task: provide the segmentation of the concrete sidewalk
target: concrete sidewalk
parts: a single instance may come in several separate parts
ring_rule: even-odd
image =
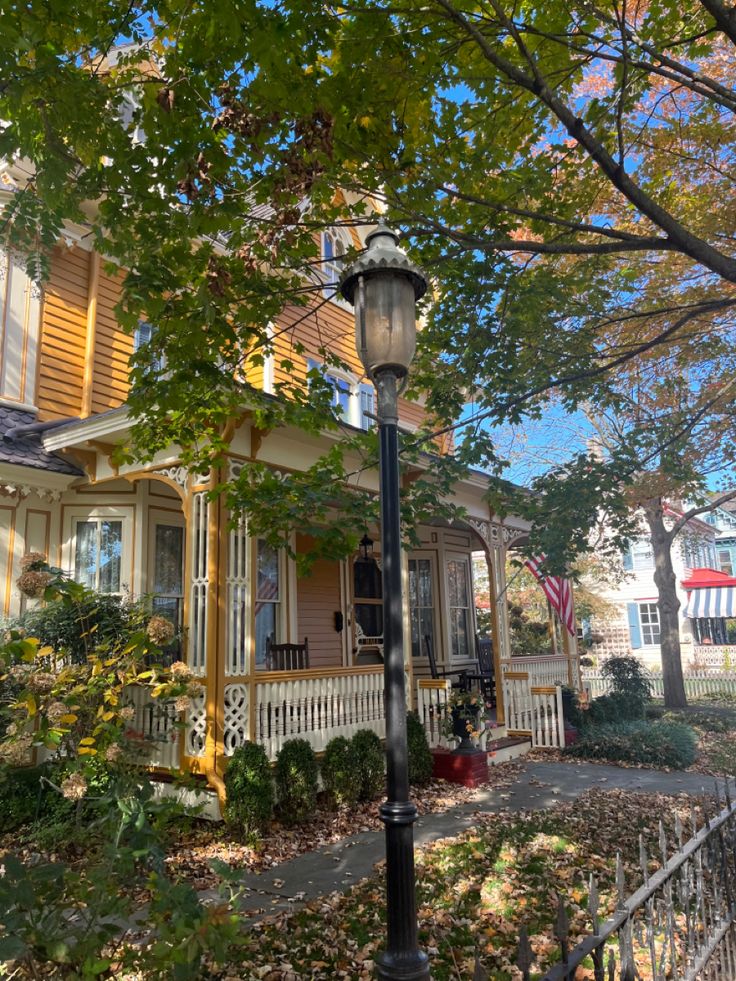
[[[668,772],[584,763],[531,762],[527,765],[516,781],[506,788],[480,789],[475,800],[442,813],[423,815],[415,825],[416,845],[423,845],[440,838],[456,835],[472,827],[477,814],[547,809],[561,802],[570,802],[590,788],[615,789],[646,793],[689,794],[714,793],[715,779],[696,773]],[[335,891],[344,891],[371,874],[376,863],[384,858],[384,831],[372,831],[354,835],[319,850],[305,853],[263,874],[246,873],[241,879],[244,889],[239,905],[249,921],[271,913],[294,908],[304,902]],[[208,891],[201,896],[207,898],[216,894]]]

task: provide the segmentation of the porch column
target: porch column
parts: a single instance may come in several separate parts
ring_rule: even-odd
[[[489,600],[496,694],[497,703],[496,708],[496,718],[499,725],[505,725],[505,711],[501,645],[502,637],[499,620],[498,598],[503,590],[503,598],[505,602],[505,570],[502,564],[498,570],[499,557],[503,555],[502,546],[486,545],[486,559],[489,577]]]

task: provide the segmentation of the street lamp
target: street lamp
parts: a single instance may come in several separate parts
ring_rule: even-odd
[[[425,293],[428,280],[397,245],[399,237],[382,223],[366,239],[367,250],[346,270],[339,286],[344,297],[355,307],[356,347],[367,374],[376,387],[378,412],[383,579],[384,663],[386,718],[387,799],[380,807],[380,817],[386,828],[387,925],[387,949],[376,957],[377,977],[389,981],[430,981],[428,956],[418,948],[415,888],[413,826],[418,812],[409,799],[402,588],[398,440],[398,395],[404,386],[416,346],[416,301]]]

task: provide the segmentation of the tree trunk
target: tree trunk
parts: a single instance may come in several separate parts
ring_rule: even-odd
[[[660,642],[665,706],[669,708],[681,708],[687,705],[681,659],[679,616],[680,603],[676,590],[676,577],[673,569],[671,553],[672,538],[664,523],[662,503],[659,498],[644,503],[644,511],[649,528],[655,565],[654,581],[658,591],[658,606],[660,622]]]

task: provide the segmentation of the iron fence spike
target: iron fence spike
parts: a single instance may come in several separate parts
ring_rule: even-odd
[[[598,934],[598,923],[599,895],[595,876],[591,873],[589,881],[589,891],[587,908],[592,920],[594,936]]]
[[[643,834],[639,834],[639,857],[645,885],[648,885],[649,878],[648,871],[648,859],[646,847],[644,841]]]
[[[481,963],[478,955],[476,952],[475,964],[472,981],[489,981],[489,975]]]
[[[620,852],[617,852],[616,863],[616,882],[618,901],[618,907],[621,908],[624,906],[625,898],[625,876],[621,854]]]
[[[659,825],[659,843],[663,865],[666,865],[668,860],[668,849],[665,829],[662,821],[660,818]]]
[[[530,971],[533,961],[533,952],[529,940],[526,926],[522,925],[519,936],[517,959],[517,965],[522,972],[524,976],[525,981],[528,981]]]
[[[615,981],[616,961],[615,953],[612,949],[609,953],[608,962],[608,981]]]

